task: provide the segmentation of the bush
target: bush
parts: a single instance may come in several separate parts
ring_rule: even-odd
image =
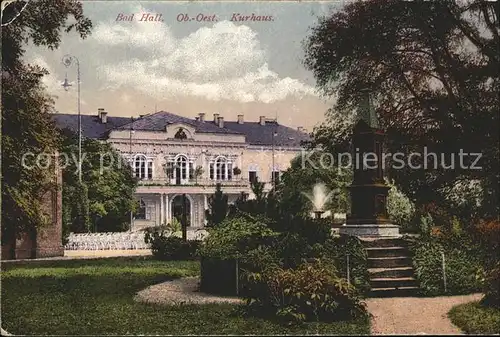
[[[267,225],[261,222],[252,222],[251,220],[241,217],[237,218],[229,218],[220,223],[218,227],[209,230],[209,235],[204,241],[200,248],[200,256],[208,258],[231,259],[244,257],[248,252],[267,242],[270,242],[277,234],[267,227]]]
[[[414,256],[413,261],[416,277],[420,284],[420,288],[423,294],[427,295],[452,294],[465,294],[482,290],[484,272],[481,263],[480,259],[464,247],[454,247],[454,246],[433,238],[413,243],[410,247]],[[444,252],[445,257],[447,292],[444,291],[444,280],[442,270],[442,252]]]
[[[366,315],[366,309],[355,288],[347,284],[346,280],[339,277],[333,265],[325,263],[318,259],[312,263],[307,262],[301,265],[296,269],[285,269],[278,267],[270,267],[259,273],[246,273],[247,287],[244,297],[249,308],[258,310],[262,312],[270,312],[287,321],[329,321],[350,319]]]
[[[415,213],[415,207],[411,200],[404,194],[399,190],[393,182],[387,180],[386,181],[391,188],[388,193],[387,200],[387,209],[389,217],[395,224],[401,226],[402,232],[413,232],[417,230],[413,225],[412,221],[414,217]]]
[[[482,301],[483,305],[500,309],[500,263],[498,263],[496,267],[490,271],[488,273],[487,277],[485,281],[485,286],[484,293],[485,291],[485,296]]]
[[[176,236],[171,236],[163,231],[155,231],[151,232],[146,232],[145,237],[146,243],[151,243],[151,248],[154,259],[165,260],[191,260],[197,258],[197,251],[200,245],[200,241],[184,241],[183,239]]]
[[[497,335],[500,330],[500,310],[497,308],[493,308],[484,306],[480,303],[476,302],[470,302],[453,307],[451,311],[448,314],[453,324],[454,324],[467,334],[482,335]]]
[[[269,244],[277,234],[268,228],[266,224],[246,218],[239,217],[237,218],[229,218],[220,223],[217,227],[209,230],[209,236],[205,239],[200,248],[199,253],[201,257],[201,281],[200,288],[205,292],[228,295],[236,295],[238,291],[242,286],[237,285],[239,279],[237,279],[240,269],[246,269],[253,270],[257,267],[251,267],[252,262],[261,266],[257,256],[255,255],[255,251],[260,249]]]

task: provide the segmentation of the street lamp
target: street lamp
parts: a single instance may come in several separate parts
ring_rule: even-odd
[[[79,154],[78,156],[79,160],[78,167],[79,181],[82,182],[82,163],[81,148],[82,134],[81,121],[80,86],[80,68],[79,61],[76,57],[66,54],[62,59],[63,64],[68,68],[70,66],[75,62],[77,67],[77,80],[78,102],[78,148]],[[68,91],[71,84],[68,83],[67,74],[64,82],[62,85],[65,90]]]
[[[277,136],[277,119],[276,117],[275,124],[273,129],[272,138],[272,183],[274,192],[276,191],[276,187],[275,168],[275,136]]]

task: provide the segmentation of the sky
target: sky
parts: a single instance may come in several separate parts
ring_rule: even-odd
[[[75,62],[67,68],[62,62],[63,56],[69,54],[79,59],[81,78],[81,114],[97,114],[97,108],[104,108],[110,116],[136,116],[162,110],[192,118],[204,111],[209,120],[214,112],[228,120],[235,120],[238,114],[243,114],[246,121],[258,121],[259,116],[276,117],[281,124],[293,127],[302,126],[309,130],[324,120],[324,114],[333,101],[319,95],[313,75],[303,67],[304,52],[303,42],[317,22],[319,17],[343,7],[344,2],[232,2],[228,1],[210,2],[130,1],[83,1],[84,14],[93,22],[92,34],[84,40],[75,33],[64,34],[59,48],[53,51],[28,45],[26,56],[27,61],[44,66],[50,73],[44,80],[50,93],[55,99],[55,108],[60,113],[77,113],[77,70]],[[254,15],[267,21],[233,21]],[[67,92],[61,85],[66,77],[72,85]]]

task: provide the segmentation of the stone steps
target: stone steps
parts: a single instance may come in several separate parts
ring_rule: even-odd
[[[370,297],[394,297],[417,296],[419,291],[418,282],[414,277],[411,254],[406,241],[400,238],[390,238],[386,239],[380,239],[362,240],[368,257],[368,269],[370,276],[370,282],[371,288]]]
[[[411,267],[412,265],[412,260],[410,257],[402,256],[398,256],[396,257],[384,257],[372,258],[368,258],[368,267],[371,268],[382,268],[403,267]]]
[[[406,256],[410,256],[411,254],[408,248],[399,246],[395,246],[393,247],[373,247],[367,248],[365,249],[369,258],[394,257]]]
[[[369,268],[368,270],[372,278],[396,278],[411,277],[414,275],[414,271],[412,267],[395,267],[393,268]]]
[[[397,289],[401,288],[416,287],[418,286],[417,280],[412,277],[392,278],[370,278],[370,284],[372,287],[372,289],[378,289],[393,288]]]

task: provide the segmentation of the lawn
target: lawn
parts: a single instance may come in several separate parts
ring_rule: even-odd
[[[195,261],[161,262],[147,257],[129,258],[87,260],[45,261],[9,264],[2,264],[2,282],[1,297],[2,327],[11,334],[62,334],[66,335],[121,334],[298,334],[369,334],[369,324],[367,320],[331,323],[310,323],[299,326],[286,326],[272,320],[241,315],[237,306],[227,305],[205,305],[161,306],[134,302],[133,297],[136,292],[150,285],[171,279],[199,274],[199,263]]]
[[[498,334],[500,331],[500,309],[490,308],[482,306],[479,302],[472,302],[456,306],[449,312],[449,316],[452,322],[468,334]]]

